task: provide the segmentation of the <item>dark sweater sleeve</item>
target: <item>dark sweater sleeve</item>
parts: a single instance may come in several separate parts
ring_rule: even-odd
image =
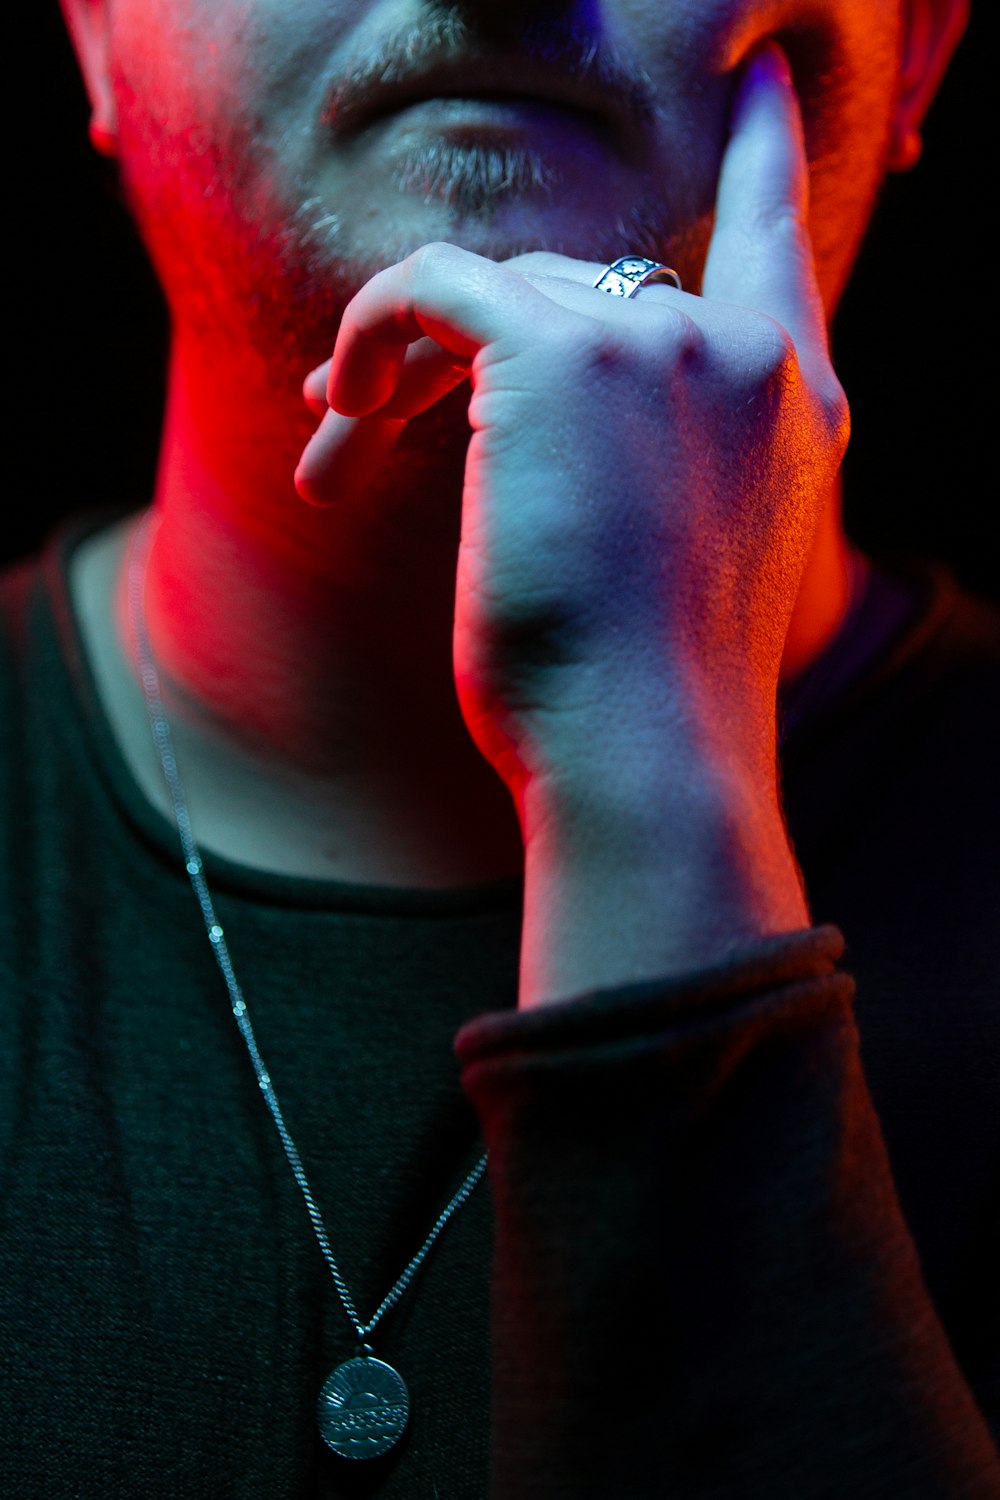
[[[958,1364],[923,1281],[918,1255],[899,1206],[879,1124],[861,1067],[850,977],[835,970],[843,939],[828,927],[763,943],[735,963],[688,979],[600,992],[532,1012],[486,1015],[464,1027],[455,1044],[487,1140],[497,1233],[493,1283],[493,1500],[854,1500],[998,1500],[1000,1464],[984,1406]]]

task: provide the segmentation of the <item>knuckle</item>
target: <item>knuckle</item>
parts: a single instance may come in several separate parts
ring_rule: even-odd
[[[704,332],[688,314],[665,308],[645,329],[627,325],[620,327],[601,321],[590,321],[582,328],[576,320],[553,329],[549,342],[549,351],[577,376],[592,381],[665,377],[669,379],[678,374],[686,376],[703,357],[707,342]]]
[[[692,391],[699,389],[704,376],[712,364],[709,341],[704,331],[689,315],[679,310],[665,308],[663,320],[651,333],[645,348],[645,368],[648,385],[659,392],[661,399],[671,403],[687,402]]]
[[[790,334],[775,320],[762,313],[747,312],[731,321],[728,337],[713,346],[714,363],[719,383],[733,400],[756,407],[759,414],[769,410],[776,416],[784,400],[799,383],[799,363],[796,349]]]
[[[556,353],[565,366],[587,381],[600,381],[617,378],[634,361],[634,355],[626,340],[618,330],[608,325],[594,322],[581,333],[577,327],[565,327],[556,338]]]
[[[563,264],[562,258],[552,252],[536,250],[521,253],[508,259],[502,263],[508,268],[520,272],[532,272],[543,275],[558,274]]]
[[[754,368],[757,377],[765,384],[786,381],[795,371],[798,363],[796,349],[790,334],[775,320],[762,315],[756,319],[753,336]]]
[[[798,207],[783,199],[777,199],[772,202],[764,202],[757,207],[757,228],[760,236],[797,250],[802,249],[808,242],[809,230],[805,219]]]
[[[411,253],[407,262],[412,276],[418,283],[439,274],[463,254],[457,247],[446,242],[432,241],[421,246]]]
[[[695,320],[680,308],[664,307],[662,316],[664,320],[660,330],[657,343],[661,353],[666,355],[672,365],[688,366],[701,360],[705,352],[707,342],[705,333]]]
[[[595,322],[588,331],[581,352],[591,373],[614,377],[620,373],[633,381],[639,378],[645,387],[649,382],[670,384],[679,378],[688,378],[702,357],[707,343],[705,334],[695,321],[684,312],[666,306],[646,310],[650,315],[641,322],[629,320],[620,326]]]

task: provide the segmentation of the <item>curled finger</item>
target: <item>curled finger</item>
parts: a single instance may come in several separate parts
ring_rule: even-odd
[[[392,451],[406,425],[406,418],[391,419],[378,415],[358,418],[347,417],[328,409],[317,430],[303,452],[293,478],[299,497],[318,508],[336,505],[339,496],[359,491],[372,482]]]

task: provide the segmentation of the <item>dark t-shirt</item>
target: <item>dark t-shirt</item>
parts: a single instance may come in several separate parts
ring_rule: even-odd
[[[341,1267],[363,1316],[373,1311],[481,1150],[485,1134],[492,1164],[371,1342],[406,1377],[413,1401],[411,1425],[399,1449],[368,1465],[336,1459],[321,1444],[313,1415],[323,1380],[355,1344],[241,1042],[178,853],[175,832],[138,792],[101,710],[69,605],[66,564],[74,533],[5,582],[0,636],[0,1494],[10,1499],[408,1497],[408,1500],[879,1500],[1000,1497],[1000,958],[996,768],[1000,630],[995,612],[961,595],[944,573],[907,578],[877,572],[837,643],[784,700],[785,807],[817,923],[832,926],[758,946],[722,970],[580,998],[541,1013],[515,1011],[520,892],[514,883],[435,895],[264,876],[216,859],[205,861],[267,1063]]]

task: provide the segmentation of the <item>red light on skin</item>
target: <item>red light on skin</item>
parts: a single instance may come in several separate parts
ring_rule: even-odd
[[[258,0],[171,6],[130,0],[115,5],[111,42],[93,28],[107,7],[65,0],[89,77],[98,142],[117,144],[124,182],[168,297],[177,330],[158,501],[164,515],[163,548],[150,586],[153,609],[160,589],[160,643],[176,680],[261,736],[282,737],[313,766],[350,733],[366,755],[393,738],[400,778],[419,744],[435,746],[442,764],[460,753],[451,652],[457,542],[468,431],[466,394],[400,430],[357,427],[357,460],[325,509],[300,504],[291,480],[317,423],[301,403],[302,376],[330,353],[344,305],[379,265],[463,228],[446,206],[403,194],[376,152],[357,170],[358,153],[334,141],[322,118],[330,58],[363,55],[372,41],[352,6],[308,0],[289,8]],[[775,20],[771,7],[752,0],[726,0],[714,8],[683,0],[657,12],[655,26],[623,31],[625,51],[640,59],[661,104],[640,165],[602,144],[602,170],[547,203],[520,201],[513,216],[471,215],[467,241],[494,263],[525,243],[593,245],[596,222],[605,233],[651,181],[672,183],[668,197],[651,196],[654,233],[683,230],[697,283],[700,236],[709,225],[735,72]],[[811,223],[827,305],[832,305],[868,216],[898,96],[901,10],[840,0],[795,33],[796,79],[811,143]],[[793,674],[835,630],[846,589],[836,543],[836,506],[828,504],[809,573],[809,606],[792,625],[783,671]],[[811,66],[802,38],[811,39],[830,67]],[[301,471],[306,491],[319,485],[309,464]],[[342,440],[329,422],[320,443]]]

